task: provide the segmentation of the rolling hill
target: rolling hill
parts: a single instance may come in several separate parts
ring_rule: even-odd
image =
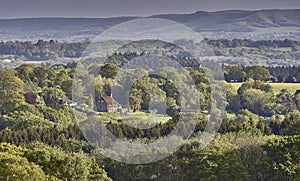
[[[150,16],[153,18],[162,18],[172,20],[183,24],[191,28],[206,37],[211,38],[240,38],[263,39],[271,39],[276,38],[282,39],[289,38],[298,40],[300,36],[300,10],[266,10],[252,11],[231,10],[227,11],[209,12],[200,11],[190,14],[167,14]],[[135,19],[140,17],[115,17],[111,18],[38,18],[16,19],[0,19],[0,33],[2,41],[13,40],[26,40],[35,41],[38,39],[53,39],[65,41],[82,41],[88,38],[92,38],[98,35],[105,30],[120,23]]]

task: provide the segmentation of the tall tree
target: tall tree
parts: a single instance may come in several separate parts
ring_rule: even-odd
[[[23,91],[23,84],[24,84],[22,80],[15,76],[14,72],[13,72],[9,70],[0,70],[0,90],[5,91],[16,91],[20,92]]]
[[[271,77],[271,76],[268,70],[265,68],[261,66],[251,66],[253,67],[248,67],[246,71],[246,75],[248,79],[250,78],[256,80],[266,80],[266,79]]]

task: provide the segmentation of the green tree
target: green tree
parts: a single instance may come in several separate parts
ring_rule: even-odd
[[[22,80],[15,76],[15,75],[12,71],[8,70],[0,70],[0,90],[5,91],[18,91],[22,92],[23,90],[23,84],[24,84]]]
[[[248,67],[246,70],[246,76],[249,80],[249,78],[256,80],[265,80],[271,77],[271,76],[268,70],[265,68],[261,66],[251,66],[253,67]]]
[[[141,110],[141,104],[143,100],[142,99],[142,92],[137,89],[131,89],[129,95],[129,102],[134,112]]]
[[[283,89],[276,97],[275,101],[276,103],[276,111],[278,114],[282,114],[285,115],[296,110],[296,105],[290,93],[285,89]]]
[[[241,108],[240,96],[237,93],[235,89],[234,89],[232,85],[228,84],[226,85],[227,87],[227,97],[226,95],[227,103],[227,110],[237,113],[235,112],[238,112]]]
[[[46,180],[46,177],[44,173],[40,167],[32,163],[29,163],[27,159],[7,153],[4,153],[0,152],[0,179],[3,180],[13,180],[18,181],[31,180],[38,181],[42,180]]]
[[[35,67],[31,64],[23,64],[15,69],[17,73],[17,76],[24,81],[31,81],[30,75],[31,75]]]
[[[243,71],[243,67],[239,66],[234,66],[230,67],[230,68],[226,74],[225,72],[225,77],[226,81],[230,82],[233,81],[241,82],[244,81],[245,77],[246,77],[246,73]]]
[[[243,164],[239,158],[239,150],[237,146],[232,144],[228,142],[228,140],[225,141],[217,137],[205,150],[197,149],[198,144],[196,143],[190,145],[186,145],[177,155],[184,156],[182,161],[183,171],[183,178],[187,178],[190,180],[250,180],[250,176],[246,168]]]
[[[101,76],[105,78],[109,78],[113,79],[117,74],[120,70],[121,69],[117,66],[113,64],[106,64],[100,67],[100,72],[99,72]]]
[[[47,68],[45,64],[41,64],[41,67],[35,67],[31,75],[31,80],[35,83],[40,87],[42,88],[45,87],[53,87],[55,85],[54,81],[56,77],[56,72],[54,70]]]
[[[15,76],[14,72],[13,72],[9,70],[0,70],[0,112],[3,114],[13,111],[18,105],[19,103],[24,101],[23,90],[23,85],[24,85],[23,81],[16,76]]]
[[[42,96],[45,102],[46,106],[56,108],[58,106],[58,102],[59,98],[65,98],[65,94],[61,89],[57,88],[45,88],[42,93]]]
[[[28,160],[42,166],[43,171],[48,175],[51,175],[63,180],[88,180],[88,178],[96,180],[110,181],[104,170],[100,168],[95,164],[94,160],[90,159],[82,153],[64,153],[61,149],[57,148],[53,148],[49,146],[39,143],[33,143],[27,146],[26,151],[24,155]]]
[[[300,178],[300,136],[289,136],[287,137],[275,137],[274,139],[270,139],[263,147],[266,153],[266,157],[264,159],[261,164],[262,171],[266,179],[271,180],[296,180]]]
[[[1,143],[0,144],[0,180],[14,180],[18,181],[29,180],[34,180],[38,181],[43,180],[47,180],[45,175],[41,168],[37,165],[33,163],[31,163],[25,158],[23,158],[24,151],[22,148],[3,142]]]
[[[275,113],[273,109],[274,107],[274,102],[273,95],[257,89],[248,89],[244,91],[242,95],[240,95],[241,104],[244,109],[247,109],[256,114],[263,116],[271,116]]]
[[[272,86],[271,85],[266,83],[262,81],[259,81],[249,80],[245,82],[244,82],[239,88],[237,92],[238,92],[239,95],[242,95],[244,91],[251,88],[253,89],[257,89],[268,93],[272,93],[273,94]]]

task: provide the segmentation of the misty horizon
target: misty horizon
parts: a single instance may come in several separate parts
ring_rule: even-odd
[[[288,8],[280,9],[276,8],[272,9],[271,8],[269,9],[228,9],[212,11],[199,10],[191,12],[175,13],[162,13],[146,15],[126,15],[106,16],[102,17],[92,16],[43,16],[21,17],[1,18],[0,16],[0,20],[5,20],[24,19],[39,19],[39,18],[43,19],[43,18],[47,19],[56,18],[61,19],[59,18],[66,19],[96,19],[115,18],[120,18],[124,17],[133,18],[148,18],[153,16],[162,15],[189,15],[199,13],[201,12],[208,13],[228,12],[233,11],[253,12],[266,11],[272,11],[277,10],[281,11],[288,10],[300,10],[300,8]]]
[[[112,0],[87,0],[83,3],[79,0],[67,0],[61,1],[57,0],[47,1],[30,0],[26,1],[18,0],[12,1],[2,1],[0,8],[0,19],[36,18],[41,18],[45,17],[54,18],[58,17],[65,18],[97,18],[120,17],[147,17],[155,15],[168,14],[191,14],[198,11],[211,12],[237,10],[252,11],[282,9],[300,9],[300,1],[296,0],[288,0],[284,1],[274,0],[267,0],[263,1],[257,0],[250,1],[236,0],[228,0],[225,2],[221,0],[198,1],[190,0],[183,1],[175,0],[170,1],[168,0],[155,0],[151,1],[141,0],[128,0],[124,1]]]

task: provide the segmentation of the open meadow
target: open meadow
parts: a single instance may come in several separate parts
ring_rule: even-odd
[[[114,113],[100,113],[101,120],[105,123],[111,122],[117,124],[121,122],[123,122],[130,125],[133,125],[141,123],[141,122],[146,123],[153,125],[161,123],[162,124],[166,123],[167,121],[171,119],[171,117],[165,115],[159,114],[150,113],[138,112],[129,112],[125,114],[127,115],[116,114]]]
[[[267,83],[271,85],[273,90],[275,94],[278,94],[282,89],[286,89],[292,94],[293,94],[297,91],[295,90],[300,90],[300,83]],[[243,83],[228,83],[231,84],[236,91],[237,91],[242,84]]]

